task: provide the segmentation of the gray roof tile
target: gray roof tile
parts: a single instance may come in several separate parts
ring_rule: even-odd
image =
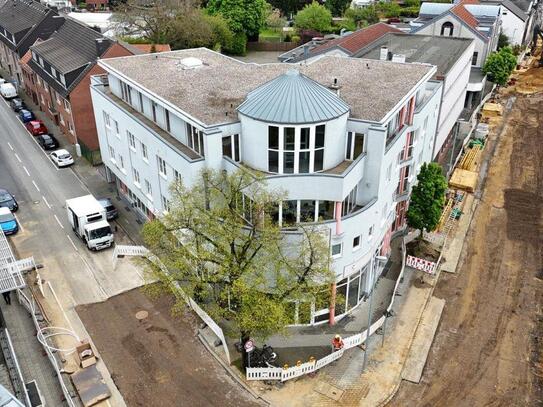
[[[13,34],[29,29],[40,22],[50,10],[47,7],[33,0],[7,0],[0,8],[0,26],[4,28],[9,32]]]

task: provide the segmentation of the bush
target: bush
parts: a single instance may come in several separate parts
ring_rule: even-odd
[[[358,28],[357,27],[354,21],[349,19],[348,20],[344,20],[332,26],[332,31],[337,34],[340,34],[342,29],[346,30],[347,31],[354,31]]]
[[[299,43],[301,39],[301,37],[297,35],[294,35],[291,37],[291,41],[295,43]]]
[[[409,6],[411,7],[407,7],[400,9],[400,16],[405,17],[417,17],[419,13],[420,9],[420,7],[418,6]]]
[[[241,56],[246,55],[247,37],[244,32],[236,33],[233,36],[232,42],[230,46],[224,49],[225,53],[233,55],[239,55]]]
[[[398,17],[400,16],[401,8],[397,3],[381,2],[379,2],[376,6],[378,13],[380,14],[385,18],[393,18]]]
[[[306,5],[302,10],[297,13],[294,19],[296,28],[300,30],[313,30],[321,32],[326,32],[330,31],[332,18],[331,12],[325,7],[315,1],[309,5]]]
[[[284,38],[284,42],[291,42],[292,40],[291,36],[289,35],[291,34],[286,34]]]

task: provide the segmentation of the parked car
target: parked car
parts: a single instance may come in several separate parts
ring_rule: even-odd
[[[63,149],[59,149],[51,153],[51,158],[55,164],[59,167],[65,167],[73,164],[74,160],[70,153],[67,150]]]
[[[21,109],[19,112],[19,118],[23,123],[27,123],[28,122],[35,119],[35,115],[30,111],[26,109]]]
[[[114,219],[118,217],[118,211],[109,198],[99,198],[97,199],[101,206],[105,208],[106,210],[106,216],[107,220],[110,220]]]
[[[0,207],[0,227],[3,231],[5,235],[8,235],[18,233],[19,227],[16,219],[12,212],[8,208]]]
[[[10,101],[10,107],[11,107],[13,111],[18,112],[21,110],[26,108],[26,106],[24,102],[19,98],[15,98]]]
[[[4,83],[0,85],[0,94],[7,100],[12,99],[18,96],[16,88],[10,83]]]
[[[48,130],[44,123],[40,120],[33,120],[26,123],[25,126],[27,129],[31,134],[31,135],[36,136],[43,134],[47,134]]]
[[[15,198],[8,190],[1,188],[0,189],[0,207],[5,207],[12,211],[17,211],[18,209],[18,204]]]
[[[58,148],[59,144],[56,138],[51,134],[42,134],[37,137],[37,140],[41,147],[45,150],[50,150]]]

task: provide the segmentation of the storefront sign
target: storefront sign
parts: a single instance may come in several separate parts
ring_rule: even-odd
[[[433,262],[420,258],[408,255],[406,261],[406,265],[429,274],[435,274],[437,267],[437,263]]]

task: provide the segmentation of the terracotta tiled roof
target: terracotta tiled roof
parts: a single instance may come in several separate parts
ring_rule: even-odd
[[[477,28],[479,24],[477,19],[465,8],[463,4],[477,4],[475,3],[467,3],[472,0],[465,1],[455,6],[450,11],[463,21],[474,29],[478,29]]]
[[[167,52],[171,51],[170,45],[168,44],[154,44],[154,49],[155,48],[154,52]],[[152,48],[153,44],[131,44],[135,47],[146,53],[151,53]]]
[[[378,23],[356,31],[349,35],[329,41],[310,50],[310,54],[321,53],[322,51],[338,46],[351,54],[355,53],[377,39],[390,32],[402,32],[401,30],[384,23]]]
[[[20,62],[22,65],[26,65],[30,60],[32,56],[31,53],[31,51],[27,51],[23,56],[23,57],[20,58]]]

